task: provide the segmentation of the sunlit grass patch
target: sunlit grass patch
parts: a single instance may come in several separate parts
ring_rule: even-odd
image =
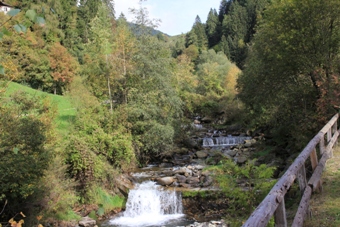
[[[323,182],[323,189],[322,193],[312,195],[311,206],[310,204],[312,216],[311,219],[307,219],[304,225],[306,227],[313,227],[317,226],[320,227],[324,226],[331,227],[335,227],[340,226],[340,148],[338,145],[334,152],[334,157],[329,160],[328,161],[322,178]]]
[[[48,93],[33,89],[27,86],[26,86],[13,82],[12,81],[6,89],[5,95],[8,96],[18,91],[23,91],[29,94],[34,96],[38,96],[42,98],[48,98],[53,106],[57,106],[58,116],[57,114],[55,122],[58,130],[58,131],[64,135],[67,134],[70,124],[73,120],[75,118],[76,112],[76,111],[72,104],[70,100],[67,96],[56,95]]]

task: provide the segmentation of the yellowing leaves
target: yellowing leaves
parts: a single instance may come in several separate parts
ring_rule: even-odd
[[[12,80],[18,79],[19,75],[18,67],[17,65],[12,58],[8,55],[1,55],[0,53],[0,64],[4,67],[5,71],[5,79],[6,79],[11,81]]]
[[[237,80],[238,76],[241,71],[236,65],[232,65],[229,71],[228,72],[227,76],[225,80],[224,85],[225,88],[229,94],[235,94],[237,93],[236,88]]]
[[[11,227],[22,227],[22,225],[24,222],[24,220],[22,219],[18,222],[14,221],[14,219],[12,218],[8,221],[11,225]]]

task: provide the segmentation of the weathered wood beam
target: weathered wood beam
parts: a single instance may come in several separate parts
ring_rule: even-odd
[[[321,138],[319,145],[320,154],[323,155],[325,151],[326,147],[325,149],[325,143],[324,138]]]
[[[315,147],[311,153],[310,152],[310,156],[312,168],[314,171],[317,166],[318,164],[318,159]]]
[[[259,205],[244,224],[243,227],[263,227],[267,225],[270,219],[274,214],[283,200],[286,193],[297,176],[299,171],[305,163],[306,159],[310,156],[313,151],[314,153],[312,158],[316,157],[317,161],[316,150],[316,145],[323,140],[325,135],[334,124],[338,120],[339,114],[336,114],[319,132],[307,145],[304,149],[291,165],[286,172],[278,181],[265,198]],[[310,186],[306,186],[306,191],[308,187],[311,190]],[[303,198],[306,197],[305,192]]]
[[[305,165],[303,165],[298,172],[297,178],[298,178],[299,187],[300,189],[301,195],[303,195],[303,193],[307,185],[306,172]]]
[[[321,187],[321,183],[320,183],[323,171],[326,164],[326,162],[329,158],[329,154],[325,153],[320,160],[317,167],[316,168],[313,173],[312,177],[309,179],[308,184],[313,190],[314,191],[322,190]]]
[[[302,226],[304,221],[307,214],[310,214],[309,205],[310,200],[312,192],[312,191],[311,187],[307,186],[302,198],[300,202],[298,210],[295,216],[294,220],[292,224],[292,227],[300,227]]]
[[[284,197],[281,202],[279,204],[274,214],[275,222],[275,227],[287,227],[287,222],[286,213]]]
[[[298,172],[304,164],[306,160],[310,155],[312,151],[313,151],[323,135],[322,133],[318,133],[307,145],[304,149],[291,165],[285,173],[274,186],[269,193],[252,214],[248,220],[244,223],[243,227],[261,227],[266,226],[270,219],[273,215],[279,204],[282,200],[287,191],[290,187],[296,178]]]

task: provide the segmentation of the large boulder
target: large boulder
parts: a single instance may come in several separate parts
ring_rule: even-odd
[[[130,176],[126,174],[121,174],[123,175],[118,175],[120,176],[116,178],[116,184],[118,189],[121,194],[127,197],[128,195],[128,191],[134,187],[134,184],[133,184]]]
[[[158,178],[156,179],[157,183],[163,186],[167,186],[172,184],[175,180],[173,177],[164,177],[162,178]]]
[[[243,164],[249,159],[245,156],[239,156],[234,159],[236,159],[236,163],[239,164]]]
[[[85,227],[95,227],[96,225],[96,220],[93,219],[87,216],[86,217],[82,217],[82,219],[80,220],[78,224],[80,225],[78,226]]]
[[[197,151],[196,154],[197,158],[198,158],[202,159],[207,157],[208,155],[209,154],[205,151]]]

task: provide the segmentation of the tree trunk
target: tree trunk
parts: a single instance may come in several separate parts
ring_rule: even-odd
[[[112,98],[110,84],[109,72],[107,72],[107,83],[109,95],[110,107],[110,113],[114,112],[113,111],[113,107]],[[106,63],[108,67],[108,56],[106,53]]]

